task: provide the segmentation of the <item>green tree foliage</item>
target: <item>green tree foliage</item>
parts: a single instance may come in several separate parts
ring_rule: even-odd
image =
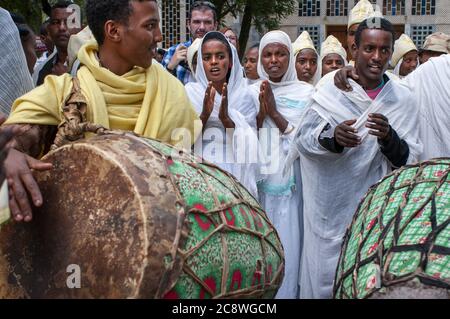
[[[41,24],[46,17],[42,10],[41,0],[0,0],[0,7],[1,7],[11,12],[14,12],[22,15],[34,31],[38,32]],[[79,5],[84,9],[85,0],[74,0],[75,3]]]
[[[293,0],[236,0],[232,1],[228,0],[211,0],[217,7],[219,23],[221,22],[226,15],[230,14],[234,17],[241,16],[242,18],[240,34],[239,38],[240,54],[241,58],[243,56],[247,43],[249,37],[251,26],[255,25],[256,29],[261,33],[267,30],[272,30],[277,29],[282,18],[284,18],[292,14],[295,10],[297,1]]]

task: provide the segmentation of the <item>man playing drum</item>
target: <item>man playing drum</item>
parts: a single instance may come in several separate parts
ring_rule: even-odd
[[[29,194],[35,206],[41,206],[43,202],[42,196],[30,170],[50,170],[52,165],[35,160],[48,149],[56,134],[56,127],[64,121],[62,108],[73,94],[79,82],[78,95],[75,104],[84,99],[87,106],[86,113],[86,120],[109,129],[117,129],[134,132],[143,136],[175,144],[172,135],[174,128],[184,128],[193,134],[194,121],[198,118],[187,97],[182,84],[169,74],[157,63],[151,63],[156,54],[157,44],[163,39],[159,25],[160,20],[157,1],[146,0],[87,0],[86,11],[89,26],[97,41],[88,42],[79,50],[78,58],[82,64],[77,74],[77,81],[67,74],[58,77],[48,76],[43,85],[18,99],[14,104],[12,113],[6,124],[20,124],[27,127],[26,131],[15,139],[15,149],[11,150],[5,162],[5,167],[11,195],[9,204],[13,218],[17,221],[30,221],[32,217],[32,209],[28,198]]]

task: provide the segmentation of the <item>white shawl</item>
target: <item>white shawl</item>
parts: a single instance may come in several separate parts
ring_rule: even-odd
[[[411,91],[404,85],[397,81],[389,81],[374,101],[369,98],[361,86],[350,80],[353,92],[343,92],[336,88],[333,83],[327,83],[315,93],[313,98],[314,102],[303,118],[301,129],[297,132],[295,142],[301,155],[300,160],[303,166],[309,167],[302,171],[306,186],[304,196],[306,206],[311,208],[310,214],[315,215],[316,222],[312,224],[316,232],[325,238],[330,238],[343,235],[348,224],[351,220],[357,204],[369,187],[387,174],[390,170],[390,164],[386,157],[382,154],[376,137],[368,134],[370,130],[365,127],[369,113],[381,113],[387,117],[391,126],[397,133],[399,137],[407,142],[410,150],[408,163],[414,163],[422,152],[422,145],[419,139],[418,120],[418,109]],[[328,151],[319,144],[318,139],[325,126],[329,124],[334,127],[343,122],[352,119],[357,119],[355,126],[362,141],[361,146],[354,148],[346,148],[342,154],[335,154]],[[325,216],[326,223],[320,218]],[[315,118],[316,124],[310,121]]]
[[[271,31],[262,38],[259,51],[261,53],[259,57],[258,70],[261,81],[255,84],[251,86],[252,95],[255,103],[259,107],[259,98],[261,82],[263,80],[268,80],[272,89],[276,102],[277,109],[288,122],[290,126],[297,127],[300,118],[307,106],[314,91],[314,87],[307,83],[298,81],[295,66],[295,59],[293,53],[291,42],[287,34],[281,31]],[[290,195],[295,184],[294,175],[294,171],[292,165],[288,168],[288,172],[284,177],[282,172],[293,136],[294,131],[287,135],[282,135],[276,125],[270,118],[266,117],[263,125],[263,129],[260,133],[260,141],[266,160],[266,164],[261,172],[266,173],[264,180],[260,185],[260,189],[269,194],[274,195]],[[272,43],[279,43],[284,45],[289,49],[290,57],[288,70],[279,83],[272,82],[264,69],[261,59],[262,53],[265,47]]]
[[[301,154],[300,158],[303,182],[307,186],[303,188],[305,228],[304,249],[301,282],[310,284],[302,285],[301,297],[309,298],[327,298],[331,296],[332,284],[343,237],[360,200],[370,187],[386,175],[391,169],[391,165],[381,151],[376,137],[368,134],[368,130],[365,126],[369,113],[381,113],[387,117],[392,128],[396,130],[400,138],[407,142],[410,152],[408,163],[415,162],[423,149],[419,139],[418,122],[418,109],[410,89],[397,81],[390,80],[373,102],[361,87],[352,80],[353,92],[343,92],[336,88],[332,82],[327,83],[313,96],[314,102],[302,118],[302,125],[296,135],[296,145]],[[355,126],[363,143],[355,148],[346,148],[342,154],[331,153],[320,145],[318,137],[328,123],[334,128],[345,120],[357,119]]]
[[[427,62],[419,67],[404,79],[405,83],[410,87],[414,95],[414,98],[419,107],[421,138],[424,144],[424,151],[420,158],[422,160],[426,160],[441,157],[450,157],[450,55],[447,54],[436,58],[432,58]]]
[[[33,83],[27,65],[18,30],[11,17],[8,11],[0,8],[0,44],[1,42],[0,51],[0,111],[7,116],[9,115],[12,105],[15,100],[33,89]]]
[[[256,126],[256,107],[250,95],[236,49],[229,44],[232,54],[232,66],[228,83],[228,112],[235,125],[234,131],[228,130],[226,133],[222,123],[219,118],[220,103],[222,99],[220,94],[216,92],[214,108],[205,128],[202,139],[198,139],[194,147],[195,152],[207,160],[217,165],[235,176],[253,195],[257,195],[256,183],[258,178],[257,154],[258,146],[258,140],[255,132]],[[210,32],[203,39],[198,51],[196,76],[197,82],[191,82],[186,85],[186,91],[192,103],[198,114],[202,112],[205,93],[209,82],[207,78],[203,64],[202,51],[203,41],[211,37],[218,38],[228,42],[220,32]]]

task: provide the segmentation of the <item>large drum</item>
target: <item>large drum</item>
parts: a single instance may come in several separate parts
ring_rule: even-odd
[[[407,167],[396,171],[371,188],[361,203],[345,237],[336,275],[334,294],[337,298],[449,298],[450,284],[450,159],[438,159]]]
[[[10,223],[0,230],[0,298],[30,298],[274,298],[283,278],[284,257],[279,237],[258,203],[233,177],[211,164],[201,163],[201,159],[156,141],[122,133],[112,133],[64,146],[48,154],[43,160],[53,163],[54,170],[35,174],[46,203],[35,212],[33,221],[29,224]]]

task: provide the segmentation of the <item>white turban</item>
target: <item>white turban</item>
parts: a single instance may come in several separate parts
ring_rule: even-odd
[[[314,50],[317,55],[317,50],[316,50],[313,42],[308,32],[304,30],[292,45],[293,47],[293,53],[295,57],[301,50],[307,49],[311,49]]]
[[[413,50],[417,51],[417,48],[411,38],[406,35],[407,34],[402,34],[399,39],[395,41],[394,48],[394,50],[391,61],[391,66],[395,68],[404,55]]]
[[[310,83],[310,84],[315,85],[318,83],[321,77],[322,70],[321,69],[321,63],[319,63],[319,55],[309,34],[307,31],[303,31],[293,44],[292,43],[293,49],[294,59],[295,61],[297,56],[302,50],[309,49],[313,50],[316,54],[318,58],[317,70],[312,79]]]
[[[373,5],[367,0],[360,0],[354,7],[351,11],[349,16],[348,25],[348,30],[352,25],[356,24],[360,24],[360,23],[368,18],[373,16],[375,12],[374,11]]]
[[[325,57],[330,54],[337,54],[341,56],[344,61],[344,63],[347,59],[347,53],[345,49],[337,38],[332,35],[331,35],[327,37],[327,39],[322,43],[321,48],[321,60]]]

